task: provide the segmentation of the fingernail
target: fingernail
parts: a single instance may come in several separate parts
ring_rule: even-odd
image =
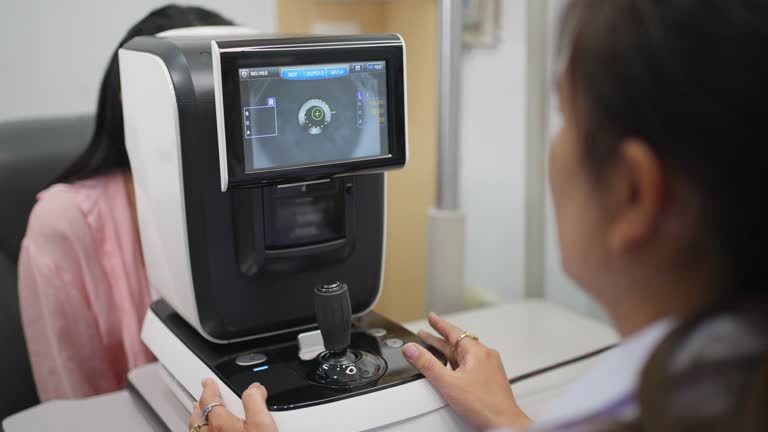
[[[259,382],[256,382],[252,383],[249,387],[249,388],[253,388],[262,387],[262,386]]]
[[[410,360],[414,360],[418,355],[419,350],[415,344],[413,343],[408,343],[403,349],[403,354],[406,359]]]

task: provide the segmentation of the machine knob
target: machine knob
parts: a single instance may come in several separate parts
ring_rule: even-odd
[[[334,354],[345,353],[350,344],[351,324],[351,306],[347,284],[340,282],[332,282],[315,287],[315,304],[316,318],[320,328],[326,350]]]

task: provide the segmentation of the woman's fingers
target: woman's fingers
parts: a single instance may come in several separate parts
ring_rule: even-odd
[[[205,378],[201,383],[203,387],[203,392],[199,400],[199,405],[202,410],[206,406],[213,403],[221,403],[223,404],[218,387],[214,380],[209,378]],[[213,408],[210,412],[212,413],[217,408]]]
[[[268,395],[266,388],[258,383],[254,383],[242,394],[242,401],[246,417],[245,420],[245,430],[248,432],[277,432],[277,428],[273,418],[267,407],[266,400]]]
[[[475,357],[475,354],[480,354],[481,351],[488,348],[472,337],[465,337],[459,342],[454,355],[454,360],[461,366],[470,366],[472,362],[472,358]]]
[[[454,370],[458,368],[459,364],[456,359],[452,358],[451,347],[447,341],[440,337],[434,335],[426,331],[422,330],[418,332],[418,336],[428,344],[436,349],[442,353],[445,358],[450,364]]]
[[[447,358],[450,354],[451,348],[447,341],[442,338],[436,336],[426,331],[420,330],[417,334],[419,337],[433,347],[440,351]]]
[[[440,391],[450,384],[452,371],[446,367],[426,349],[420,345],[415,343],[407,343],[403,349],[402,352],[406,360],[418,370]]]
[[[433,312],[428,315],[428,321],[431,327],[437,331],[448,343],[450,345],[454,344],[463,331],[451,323],[443,319]]]
[[[199,405],[196,403],[192,403],[192,413],[190,417],[189,424],[189,428],[190,430],[196,426],[205,423]]]
[[[430,313],[428,317],[428,321],[433,328],[441,335],[445,338],[444,342],[447,347],[441,350],[451,362],[455,362],[454,366],[459,366],[465,364],[473,351],[481,345],[478,341],[471,337],[465,337],[459,342],[458,340],[464,332],[464,331],[448,321],[443,319],[434,313]],[[454,345],[456,345],[456,349],[454,353]]]
[[[215,406],[209,411],[207,419],[210,429],[237,432],[243,431],[243,421],[230,412],[227,408],[223,406]],[[198,404],[201,411],[207,406],[213,403],[219,403],[223,404],[217,384],[213,379],[207,378],[202,381],[203,387],[203,391]]]
[[[451,407],[474,428],[486,430],[504,427],[525,425],[528,420],[517,404],[510,388],[500,355],[494,350],[487,347],[470,337],[465,337],[458,345],[457,354],[460,366],[455,372],[443,366],[427,349],[416,343],[409,343],[403,349],[403,355],[411,364],[425,376]],[[440,338],[432,336],[438,343]],[[466,356],[462,362],[461,355]]]
[[[254,383],[242,394],[242,401],[246,418],[244,422],[233,414],[224,406],[215,406],[209,411],[207,420],[211,430],[218,430],[230,432],[277,432],[277,427],[266,405],[267,393],[266,389],[258,383]],[[197,425],[205,422],[202,413],[202,409],[210,404],[223,403],[217,384],[214,380],[208,378],[202,381],[203,391],[198,404],[193,407],[193,412],[190,418],[190,429]]]

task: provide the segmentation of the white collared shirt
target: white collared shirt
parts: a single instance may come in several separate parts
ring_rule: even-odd
[[[665,318],[652,323],[625,339],[615,348],[605,353],[597,360],[597,364],[585,375],[569,386],[562,393],[549,407],[542,418],[536,420],[536,426],[545,429],[576,420],[585,418],[600,412],[629,397],[633,397],[638,386],[643,367],[655,348],[673,327],[675,320],[671,318]]]

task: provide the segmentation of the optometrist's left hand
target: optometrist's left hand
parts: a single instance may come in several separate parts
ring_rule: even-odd
[[[208,425],[200,428],[200,432],[274,432],[279,431],[266,405],[267,390],[258,383],[254,383],[241,395],[246,419],[240,419],[223,406],[216,406],[211,409],[208,415]],[[189,421],[190,430],[205,423],[202,413],[202,408],[212,403],[223,403],[218,387],[214,380],[208,378],[203,381],[203,392],[198,403],[193,405],[193,411]]]

